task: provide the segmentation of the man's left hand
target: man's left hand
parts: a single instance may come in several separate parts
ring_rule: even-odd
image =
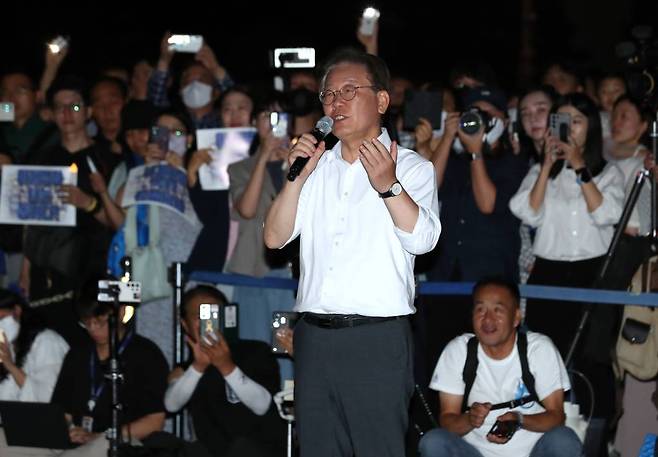
[[[501,422],[508,421],[518,422],[519,420],[517,413],[510,411],[498,417],[497,420]],[[488,441],[498,444],[505,444],[512,438],[502,437],[488,433],[486,437]]]
[[[398,149],[395,140],[391,144],[391,148],[390,153],[386,148],[377,138],[370,141],[364,141],[359,149],[359,158],[365,169],[372,187],[379,193],[383,193],[388,191],[393,183],[397,182],[396,171],[396,165]]]
[[[211,364],[217,368],[223,376],[226,376],[234,370],[236,366],[232,359],[230,349],[224,337],[220,333],[216,332],[217,333],[209,333],[201,339],[201,349],[207,356]]]

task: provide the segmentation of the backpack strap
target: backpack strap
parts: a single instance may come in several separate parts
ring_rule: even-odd
[[[522,372],[522,379],[524,384],[528,390],[532,399],[537,402],[543,407],[543,405],[539,398],[535,389],[535,379],[529,368],[528,356],[527,355],[528,342],[526,333],[522,331],[517,331],[517,345]]]
[[[478,348],[479,342],[476,336],[472,336],[467,343],[467,354],[462,375],[465,386],[462,404],[462,412],[465,412],[468,408],[468,398],[476,377],[476,375],[478,364]]]

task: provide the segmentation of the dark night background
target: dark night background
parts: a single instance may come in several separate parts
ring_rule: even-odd
[[[319,60],[338,45],[358,45],[355,35],[357,20],[363,7],[371,4],[381,9],[380,30],[380,54],[388,63],[394,73],[406,75],[418,81],[441,81],[452,64],[460,58],[482,58],[493,65],[504,87],[510,89],[516,86],[521,34],[521,6],[527,2],[533,6],[536,19],[534,46],[536,55],[533,61],[537,64],[558,56],[569,56],[592,68],[612,69],[615,64],[614,44],[628,38],[631,26],[638,23],[650,24],[658,30],[658,2],[654,0],[521,0],[406,2],[379,1],[367,2],[360,0],[348,3],[311,1],[278,1],[201,3],[163,0],[159,3],[141,2],[91,2],[74,6],[65,2],[4,2],[0,35],[2,62],[0,70],[20,66],[39,76],[42,66],[45,41],[59,34],[70,35],[72,43],[68,57],[60,72],[94,77],[103,66],[116,65],[129,67],[140,58],[157,59],[160,38],[167,28],[175,33],[202,34],[236,81],[270,80],[268,50],[277,47],[311,46],[316,48]]]

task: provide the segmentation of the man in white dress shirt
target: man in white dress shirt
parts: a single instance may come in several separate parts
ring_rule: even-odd
[[[430,251],[437,243],[440,231],[436,182],[433,166],[413,151],[398,147],[381,127],[381,120],[389,105],[389,71],[380,58],[357,51],[345,50],[330,59],[322,79],[320,97],[326,114],[335,120],[333,133],[340,141],[329,151],[310,134],[303,135],[289,154],[289,165],[299,157],[310,158],[297,179],[287,183],[272,205],[266,219],[264,237],[268,248],[280,248],[299,236],[301,243],[301,273],[296,306],[302,317],[295,330],[296,400],[297,428],[302,456],[404,456],[404,437],[408,423],[407,408],[413,389],[411,334],[406,316],[413,313],[414,282],[413,269],[415,256]]]

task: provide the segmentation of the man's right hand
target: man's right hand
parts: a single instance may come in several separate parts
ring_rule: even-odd
[[[172,35],[168,30],[164,35],[161,41],[160,46],[160,54],[159,59],[157,65],[157,69],[161,71],[168,71],[171,61],[174,55],[174,51],[170,50],[168,40]]]
[[[298,177],[303,183],[313,171],[325,151],[325,142],[321,141],[319,144],[316,138],[309,133],[304,133],[289,153],[288,161],[290,167],[298,157],[309,157],[310,159],[306,164]]]
[[[467,413],[470,425],[474,428],[478,428],[482,426],[485,420],[491,409],[492,403],[478,403],[476,402],[471,405],[469,410]]]
[[[201,350],[200,342],[194,341],[186,334],[185,339],[193,354],[193,361],[192,365],[195,370],[200,373],[203,373],[210,364],[210,360],[207,354]]]

